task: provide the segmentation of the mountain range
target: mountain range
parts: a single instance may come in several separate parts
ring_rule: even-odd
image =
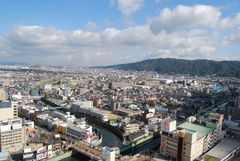
[[[240,61],[218,61],[202,59],[196,60],[186,60],[182,59],[166,58],[160,58],[156,59],[150,59],[138,62],[125,64],[122,64],[107,66],[104,68],[110,68],[126,70],[141,71],[153,71],[157,72],[161,74],[185,74],[202,76],[211,75],[221,76],[236,77],[240,78]]]

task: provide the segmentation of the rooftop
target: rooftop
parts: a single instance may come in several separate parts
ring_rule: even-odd
[[[199,125],[187,122],[185,122],[177,126],[178,128],[185,129],[189,131],[197,132],[197,135],[198,139],[203,137],[204,136],[205,136],[211,132],[213,131],[213,129]]]
[[[9,157],[11,155],[7,152],[0,152],[0,159],[5,159]]]
[[[232,152],[236,149],[240,147],[240,141],[235,140],[227,138],[224,139],[218,144],[208,152],[206,153],[205,158],[216,158],[221,160],[222,159]]]
[[[7,101],[1,102],[0,100],[0,108],[11,108],[11,102]]]

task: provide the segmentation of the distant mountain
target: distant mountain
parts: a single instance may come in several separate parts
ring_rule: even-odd
[[[0,61],[0,65],[28,65],[26,63],[20,62],[16,62],[4,61]]]
[[[240,61],[224,61],[202,60],[188,60],[180,59],[164,58],[160,58],[158,59],[152,59],[146,60],[139,62],[133,63],[123,64],[108,66],[105,68],[112,68],[125,70],[144,71],[155,71],[162,74],[185,74],[202,76],[209,75],[225,76],[236,77],[240,78]]]

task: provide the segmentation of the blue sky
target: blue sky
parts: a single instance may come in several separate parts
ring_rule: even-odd
[[[77,0],[2,0],[0,3],[0,55],[1,61],[23,62],[33,64],[62,65],[79,65],[81,66],[104,65],[133,62],[152,58],[167,57],[191,59],[237,60],[240,60],[239,48],[240,38],[240,3],[236,0],[207,1],[187,0],[91,0],[84,1]]]

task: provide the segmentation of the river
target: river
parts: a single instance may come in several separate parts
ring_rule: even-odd
[[[122,145],[122,141],[113,133],[109,130],[103,127],[96,125],[92,125],[95,127],[101,132],[103,138],[102,142],[102,146],[108,146],[112,147],[114,146],[118,146],[118,147]]]
[[[109,146],[111,147],[116,146],[118,147],[122,145],[122,142],[120,138],[119,138],[113,133],[109,130],[101,126],[97,125],[93,123],[87,123],[89,124],[98,129],[99,129],[100,132],[103,138],[102,139],[102,146]],[[88,161],[91,159],[83,155],[79,154],[76,155],[68,158],[67,158],[61,161]]]
[[[103,138],[102,142],[102,146],[120,146],[122,145],[122,141],[113,133],[107,129],[103,127],[93,124],[92,124],[95,128],[99,129],[99,130],[101,133]],[[61,161],[89,161],[90,159],[90,158],[80,154],[79,154],[72,156]]]

